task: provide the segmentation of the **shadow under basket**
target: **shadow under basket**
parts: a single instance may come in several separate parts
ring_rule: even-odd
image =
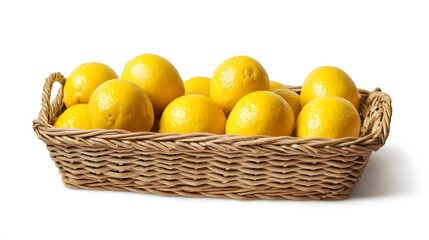
[[[372,152],[383,146],[388,136],[392,110],[390,97],[377,88],[373,91],[360,90],[361,98],[360,113],[362,121],[360,137],[353,137],[337,139],[302,139],[294,137],[275,137],[259,136],[249,137],[200,133],[188,134],[164,134],[152,132],[130,132],[123,130],[84,130],[57,128],[52,126],[56,119],[65,109],[63,101],[63,89],[66,79],[59,73],[53,73],[46,80],[43,89],[41,110],[38,119],[33,121],[33,128],[38,138],[45,143],[52,159],[58,168],[65,186],[71,188],[102,190],[119,190],[170,196],[229,198],[242,200],[253,199],[291,199],[295,200],[346,199],[360,178]],[[55,99],[50,103],[52,87],[54,82],[62,84]],[[301,87],[290,87],[299,94]]]

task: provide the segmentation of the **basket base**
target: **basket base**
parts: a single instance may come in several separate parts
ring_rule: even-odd
[[[180,197],[203,198],[235,199],[236,200],[343,200],[349,198],[352,189],[351,189],[340,194],[336,193],[325,194],[307,192],[303,193],[289,193],[283,189],[283,194],[279,193],[279,189],[275,189],[271,191],[264,190],[249,192],[233,193],[234,188],[226,188],[216,194],[214,193],[203,192],[179,191],[163,191],[156,189],[139,188],[134,186],[127,186],[125,185],[120,187],[107,184],[101,184],[93,186],[89,185],[75,185],[66,180],[68,179],[63,179],[63,183],[65,187],[76,190],[80,189],[91,190],[127,191],[136,193],[151,194],[160,195],[158,196],[175,197],[180,196]]]
[[[129,191],[139,193],[148,193],[163,196],[203,197],[216,198],[230,198],[240,200],[264,199],[269,200],[340,200],[348,198],[353,188],[359,181],[370,155],[362,155],[324,159],[320,160],[322,164],[316,165],[318,160],[313,158],[303,161],[296,159],[281,160],[261,157],[255,157],[251,160],[241,164],[246,165],[242,172],[232,169],[233,165],[222,161],[210,160],[210,163],[197,161],[206,161],[194,156],[187,156],[187,162],[175,156],[171,156],[172,160],[161,160],[153,157],[148,153],[141,154],[138,159],[122,157],[116,157],[120,151],[130,151],[125,149],[115,149],[115,157],[109,156],[108,162],[98,157],[93,157],[105,153],[105,149],[92,149],[85,154],[74,148],[63,148],[48,146],[50,150],[52,159],[58,168],[64,184],[68,188],[99,190]],[[269,169],[265,169],[267,165]]]

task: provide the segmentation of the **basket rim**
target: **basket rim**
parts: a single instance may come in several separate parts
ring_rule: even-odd
[[[366,135],[357,137],[346,137],[334,139],[330,138],[299,138],[295,136],[277,136],[259,135],[247,136],[228,134],[216,134],[204,132],[184,133],[163,133],[147,131],[133,132],[121,129],[89,129],[89,130],[70,128],[61,128],[55,127],[51,124],[47,124],[39,119],[33,119],[33,125],[42,130],[50,132],[52,136],[70,135],[68,136],[79,135],[82,137],[97,137],[101,136],[106,139],[113,138],[122,138],[131,140],[144,139],[156,136],[162,137],[166,140],[173,138],[178,141],[190,141],[186,138],[201,138],[212,139],[221,137],[226,138],[235,139],[239,138],[244,140],[248,140],[252,141],[257,140],[299,140],[299,142],[306,142],[310,141],[321,142],[333,142],[345,140],[352,141],[368,137],[369,136],[373,137],[376,133],[370,133]]]

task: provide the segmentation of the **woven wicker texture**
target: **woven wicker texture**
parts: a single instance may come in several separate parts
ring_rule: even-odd
[[[38,119],[33,121],[33,128],[38,138],[45,142],[52,158],[59,170],[64,184],[69,188],[121,190],[170,196],[207,197],[241,199],[292,199],[297,200],[320,199],[346,199],[360,178],[372,152],[383,146],[388,136],[392,110],[390,97],[379,89],[373,91],[359,90],[362,98],[360,109],[362,120],[361,137],[334,139],[301,139],[293,137],[269,137],[263,136],[247,137],[199,133],[191,134],[164,134],[149,132],[141,132],[133,133],[121,130],[82,130],[54,128],[52,125],[65,108],[63,102],[63,87],[66,79],[59,73],[53,73],[47,78],[43,89],[41,110]],[[52,86],[55,81],[62,85],[52,103],[50,101]],[[301,87],[293,87],[292,90],[299,92]]]

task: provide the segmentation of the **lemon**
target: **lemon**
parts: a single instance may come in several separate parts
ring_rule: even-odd
[[[65,83],[64,90],[64,102],[67,108],[80,103],[88,103],[90,97],[93,91],[102,83],[108,80],[118,78],[117,73],[108,66],[102,63],[90,62],[81,65],[74,69],[67,79]]]
[[[177,70],[169,61],[162,57],[154,54],[142,54],[127,62],[121,76],[121,79],[134,82],[142,88],[144,92],[148,95],[153,105],[154,113],[157,115],[161,115],[164,109],[171,101],[180,96],[184,95],[184,85],[180,76]]]
[[[270,86],[270,90],[272,91],[274,90],[288,88],[283,84],[281,83],[276,81],[270,80],[269,82]]]
[[[210,81],[211,79],[207,77],[203,77],[199,76],[198,77],[194,77],[189,79],[184,82],[185,92],[185,94],[200,94],[210,97]]]
[[[147,131],[151,130],[154,120],[154,115],[152,105],[148,96],[137,84],[129,81],[114,79],[103,83],[98,87],[94,91],[90,98],[88,106],[89,110],[90,121],[93,128],[112,129],[122,129],[130,131]]]
[[[281,136],[288,136],[292,134],[294,127],[295,118],[292,110],[289,104],[281,97],[277,94],[269,91],[257,91],[248,94],[241,99],[239,101],[232,110],[227,120],[226,127],[226,134],[242,135],[247,136],[258,135]]]
[[[271,91],[279,95],[285,100],[286,100],[291,107],[293,111],[295,118],[295,120],[298,116],[301,109],[300,96],[295,92],[286,87],[275,90]]]
[[[336,97],[326,96],[327,97],[316,98],[304,106],[299,115],[296,123],[297,133],[297,137],[304,138],[331,138],[354,137],[359,136],[361,122],[359,114],[354,105],[345,99],[340,97]]]
[[[312,71],[306,78],[303,84],[301,92],[301,105],[303,106],[312,100],[318,97],[328,96],[332,96],[341,97],[346,99],[350,101],[357,109],[359,108],[360,98],[359,92],[355,84],[351,78],[342,70],[336,67],[330,66],[322,66]]]
[[[267,73],[261,64],[253,58],[246,56],[237,56],[228,59],[221,63],[214,72],[210,85],[210,97],[218,104],[219,104],[226,114],[230,112],[236,103],[245,95],[252,92],[262,90],[269,90],[269,82]]]
[[[61,128],[66,128],[87,129],[91,129],[91,126],[89,121],[88,108],[88,104],[76,104],[67,109],[59,116],[54,124],[54,127]]]
[[[226,118],[224,113],[220,107],[212,100],[204,95],[196,94],[189,94],[178,98],[171,102],[166,108],[161,117],[159,125],[159,132],[164,133],[183,133],[204,132],[218,134],[225,134],[225,128]]]

